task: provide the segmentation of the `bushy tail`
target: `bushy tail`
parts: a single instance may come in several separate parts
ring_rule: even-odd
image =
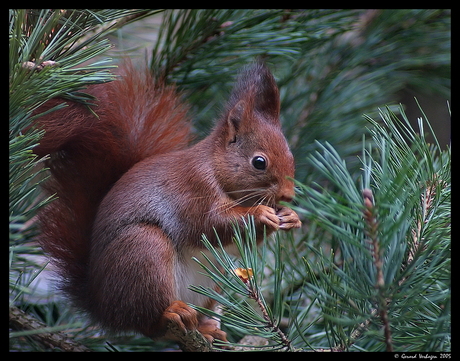
[[[45,191],[50,194],[56,194],[58,198],[43,209],[39,215],[41,230],[40,242],[45,251],[51,256],[63,281],[62,288],[78,306],[87,309],[87,267],[89,256],[91,231],[98,206],[105,195],[119,178],[136,163],[148,157],[183,148],[189,143],[190,133],[190,124],[186,115],[188,109],[180,100],[174,88],[155,83],[147,69],[143,72],[136,71],[129,63],[120,67],[120,79],[109,83],[90,86],[85,92],[97,97],[97,105],[90,110],[87,106],[77,103],[72,103],[65,108],[37,118],[38,125],[43,126],[46,132],[44,138],[34,151],[39,155],[51,154],[47,164],[52,175],[45,185]],[[38,112],[44,112],[57,104],[62,103],[63,99],[55,99],[45,104]]]

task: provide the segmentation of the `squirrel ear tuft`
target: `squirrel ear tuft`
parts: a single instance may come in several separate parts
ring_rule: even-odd
[[[228,138],[230,142],[233,142],[237,134],[246,109],[246,104],[244,100],[239,100],[230,110],[228,114],[227,119]]]
[[[259,63],[255,66],[255,70],[252,75],[255,86],[254,99],[254,109],[258,112],[264,115],[267,120],[278,122],[280,110],[280,104],[279,91],[277,85],[273,76],[269,69],[263,63]]]
[[[266,121],[276,124],[279,124],[280,103],[278,87],[272,74],[266,65],[260,61],[256,63],[246,67],[241,71],[231,96],[229,104],[232,108],[231,112],[236,108],[239,102],[245,101],[246,107],[245,112],[255,112],[263,116]],[[232,106],[233,103],[237,105]]]

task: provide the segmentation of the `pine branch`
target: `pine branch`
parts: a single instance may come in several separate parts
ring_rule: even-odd
[[[65,352],[88,352],[92,351],[85,346],[75,341],[64,333],[53,330],[49,332],[46,325],[16,307],[10,307],[9,316],[9,324],[12,329],[19,331],[21,335],[31,337],[42,345],[47,349],[60,349]]]
[[[425,339],[425,327],[417,328],[420,318],[426,321],[426,327],[447,327],[444,310],[438,304],[449,304],[449,287],[444,278],[450,264],[449,235],[450,213],[445,207],[449,205],[450,153],[442,151],[441,146],[431,147],[426,143],[422,129],[418,133],[411,128],[402,110],[402,122],[388,109],[382,115],[384,126],[372,121],[373,142],[375,149],[363,143],[362,174],[358,185],[347,170],[346,165],[330,145],[322,146],[323,152],[312,157],[312,162],[332,184],[328,188],[300,186],[302,191],[299,212],[337,239],[340,262],[334,262],[317,252],[322,268],[314,275],[309,268],[309,273],[319,279],[313,283],[314,296],[312,300],[318,302],[336,345],[332,349],[358,348],[360,344],[372,342],[374,351],[380,348],[371,340],[377,325],[383,324],[383,340],[387,351],[403,348],[414,350],[428,344]],[[411,348],[407,348],[404,335],[409,329],[413,336]],[[363,186],[364,210],[357,190]],[[438,324],[427,320],[433,318],[435,314],[442,315]],[[438,340],[428,343],[433,345],[445,336],[430,335]],[[341,325],[351,325],[351,331],[343,331]],[[435,290],[439,288],[444,290],[442,296]],[[313,288],[309,284],[305,289]],[[347,332],[353,336],[347,338]],[[425,297],[420,300],[420,293]]]
[[[30,291],[30,285],[43,268],[34,260],[33,256],[43,254],[36,244],[32,243],[37,232],[33,220],[37,210],[52,199],[43,199],[38,187],[47,175],[42,165],[43,160],[32,154],[32,149],[40,142],[43,132],[31,127],[33,120],[38,116],[33,113],[41,104],[54,97],[70,98],[77,101],[85,101],[92,100],[79,91],[91,84],[113,80],[114,76],[108,71],[112,66],[109,60],[95,60],[110,48],[110,43],[102,37],[116,27],[112,22],[117,20],[128,21],[130,16],[141,14],[136,10],[107,11],[103,10],[59,10],[9,9],[9,181],[10,257],[10,303],[29,302],[27,295]],[[41,341],[52,345],[61,336],[41,335]],[[27,320],[16,315],[15,320],[20,323]],[[112,24],[108,29],[103,26],[106,21]],[[69,342],[64,340],[60,347]]]
[[[314,251],[320,266],[315,271],[308,260],[312,255],[299,250],[305,243],[304,238],[284,245],[288,251],[284,256],[280,241],[273,247],[275,265],[271,268],[275,274],[273,288],[280,291],[279,282],[298,282],[296,273],[303,273],[295,262],[301,258],[306,268],[308,282],[298,285],[299,292],[289,295],[291,318],[286,324],[296,326],[274,338],[267,333],[263,334],[267,339],[275,340],[279,348],[287,345],[294,350],[311,348],[317,351],[345,351],[351,349],[382,350],[391,351],[408,350],[432,350],[428,345],[439,344],[443,338],[435,330],[445,330],[448,323],[445,307],[449,305],[449,288],[446,284],[449,260],[447,253],[449,248],[448,234],[440,230],[439,225],[449,228],[450,214],[446,207],[449,203],[450,155],[439,148],[434,149],[410,127],[406,118],[402,122],[388,109],[382,113],[384,126],[372,121],[373,143],[363,142],[362,175],[358,184],[348,171],[347,165],[331,145],[322,146],[323,152],[312,156],[312,162],[331,182],[328,188],[298,184],[300,191],[298,212],[339,241],[338,255],[323,253],[309,246],[305,250]],[[255,334],[260,331],[253,325],[263,323],[275,335],[279,330],[264,297],[259,300],[261,280],[251,276],[262,274],[260,266],[268,264],[266,243],[258,253],[255,246],[251,246],[251,228],[249,223],[245,233],[248,238],[243,241],[237,231],[235,240],[242,260],[239,264],[222,249],[215,250],[205,242],[212,256],[203,267],[222,289],[222,294],[198,287],[193,289],[214,299],[223,305],[224,312],[221,318],[224,325]],[[307,329],[320,329],[329,336],[329,348],[307,337]],[[249,311],[246,304],[234,296],[234,292],[253,299],[261,311],[262,319]],[[427,343],[425,327],[432,328],[432,341]],[[412,332],[412,342],[408,347],[405,332]],[[308,312],[314,310],[320,313],[307,321]],[[282,303],[278,298],[283,296],[276,292],[274,305]],[[305,297],[310,302],[303,311],[302,304]],[[421,238],[414,241],[414,228]],[[426,320],[422,327],[417,326],[420,319]],[[431,233],[430,241],[421,239]],[[440,315],[439,321],[433,322],[436,314]],[[289,267],[297,267],[296,272],[289,271]],[[444,307],[434,306],[440,302]],[[444,290],[441,295],[436,289]]]
[[[223,247],[214,248],[204,236],[203,243],[209,252],[210,257],[203,253],[203,261],[196,260],[207,274],[211,277],[222,290],[223,294],[218,293],[213,289],[208,289],[201,286],[190,286],[192,290],[215,300],[220,304],[222,309],[220,313],[200,307],[192,305],[197,310],[211,317],[217,317],[227,326],[253,336],[259,336],[273,342],[257,348],[257,350],[275,351],[284,349],[292,350],[291,342],[278,326],[273,311],[267,304],[261,292],[260,287],[261,278],[263,274],[264,260],[260,260],[256,242],[255,229],[253,218],[249,218],[243,234],[239,228],[235,227],[235,245],[241,258],[239,260],[229,255]],[[250,345],[243,345],[239,343],[231,343],[224,346],[236,349]],[[246,302],[247,298],[254,300],[256,305]],[[283,277],[278,277],[280,283]]]
[[[242,281],[246,284],[248,293],[248,297],[254,300],[257,304],[261,312],[263,317],[267,324],[267,327],[273,329],[273,331],[277,333],[280,339],[282,344],[288,349],[290,349],[291,342],[275,323],[274,323],[267,310],[266,306],[261,298],[260,294],[260,290],[254,287],[254,285],[249,281],[252,277],[253,270],[249,269],[244,271],[246,271],[244,276],[238,275]],[[250,270],[251,275],[249,277],[248,274]]]

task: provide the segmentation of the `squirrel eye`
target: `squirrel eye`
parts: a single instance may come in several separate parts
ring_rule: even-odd
[[[252,164],[254,167],[255,168],[259,170],[265,170],[267,165],[267,163],[264,157],[260,156],[257,156],[252,159]]]

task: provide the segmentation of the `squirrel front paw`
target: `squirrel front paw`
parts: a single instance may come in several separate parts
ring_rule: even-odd
[[[291,209],[287,207],[282,207],[276,211],[276,214],[279,219],[279,228],[283,230],[289,230],[293,228],[300,228],[301,226],[301,222],[296,212]]]
[[[211,318],[205,317],[199,321],[198,331],[212,344],[216,339],[221,341],[228,342],[226,335],[226,332],[222,331],[219,327],[220,323],[216,320]]]
[[[280,225],[280,219],[276,212],[274,208],[263,205],[259,205],[254,208],[253,215],[254,215],[256,222],[260,222],[262,224],[268,227],[268,229],[275,231],[279,229]]]

